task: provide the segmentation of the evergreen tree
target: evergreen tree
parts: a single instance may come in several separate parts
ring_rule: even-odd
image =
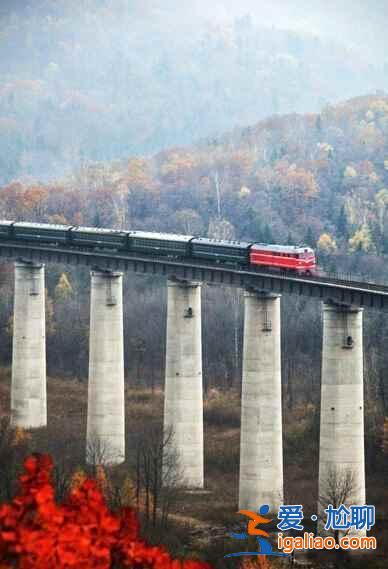
[[[99,214],[97,210],[94,216],[93,222],[93,226],[95,227],[101,227],[101,219]]]
[[[264,228],[263,235],[263,242],[269,244],[273,243],[274,241],[271,229],[269,225],[267,223]]]
[[[346,240],[350,237],[348,231],[346,214],[344,205],[343,204],[341,208],[336,223],[337,233],[340,238]]]
[[[312,231],[311,226],[308,226],[304,239],[304,242],[311,247],[315,247],[316,242],[315,241],[314,236]]]

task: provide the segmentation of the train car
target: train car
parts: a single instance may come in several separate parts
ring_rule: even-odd
[[[67,234],[71,226],[56,224],[35,223],[25,222],[14,222],[12,228],[12,237],[17,240],[25,240],[32,241],[36,240],[40,242],[58,244],[67,242]]]
[[[164,233],[159,233],[140,231],[131,231],[129,234],[129,251],[133,253],[159,255],[168,256],[173,258],[182,257],[189,257],[191,254],[191,242],[194,236],[179,235]]]
[[[316,259],[314,250],[309,247],[303,246],[288,246],[261,244],[253,244],[250,249],[250,261],[251,265],[257,266],[257,265],[280,269],[295,271],[299,273],[308,273],[312,274],[316,268]]]
[[[192,258],[217,263],[223,263],[241,267],[266,267],[289,271],[294,271],[301,274],[315,274],[317,266],[314,250],[306,246],[289,246],[221,240],[183,235],[137,231],[114,230],[103,228],[71,226],[67,225],[23,222],[15,222],[7,220],[0,220],[0,239],[35,241],[54,245],[65,244],[91,249],[95,248],[122,251],[142,255],[165,256],[171,258]]]
[[[2,220],[0,220],[0,239],[8,239],[12,238],[12,232],[14,221]]]
[[[234,241],[230,241],[205,238],[194,238],[191,243],[192,251],[192,256],[199,259],[214,260],[219,263],[228,263],[245,265],[249,264],[249,251],[252,243]]]
[[[114,230],[104,228],[88,227],[83,227],[77,226],[71,228],[69,231],[68,238],[70,243],[81,247],[94,248],[103,248],[123,250],[127,249],[128,239],[128,231]]]

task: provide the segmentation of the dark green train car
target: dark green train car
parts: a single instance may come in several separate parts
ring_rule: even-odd
[[[35,223],[23,222],[14,222],[13,227],[12,234],[15,239],[20,240],[26,240],[31,241],[36,240],[40,242],[55,243],[67,243],[67,235],[71,226],[56,224]]]
[[[178,235],[163,233],[144,232],[140,231],[135,231],[129,233],[129,251],[134,253],[145,254],[150,254],[158,256],[181,257],[185,257],[190,256],[190,243],[193,238],[192,236]]]
[[[69,233],[69,237],[70,243],[78,246],[94,248],[94,247],[103,248],[124,250],[127,248],[128,232],[119,230],[114,230],[102,228],[88,227],[72,227]]]
[[[0,239],[11,239],[12,237],[12,231],[14,222],[12,221],[4,220],[0,220]]]
[[[243,265],[247,265],[249,262],[249,251],[252,244],[251,243],[235,241],[228,241],[206,238],[194,238],[191,243],[192,253],[193,258],[210,260],[222,263],[227,263]]]

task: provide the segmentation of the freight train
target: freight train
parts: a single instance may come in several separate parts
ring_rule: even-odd
[[[280,270],[291,271],[301,274],[314,274],[316,267],[316,259],[314,250],[306,246],[273,245],[251,242],[230,241],[191,236],[141,231],[130,231],[99,228],[10,221],[0,219],[0,240],[37,242],[51,246],[69,245],[73,247],[88,250],[106,250],[173,259],[190,259],[247,268],[264,267]]]

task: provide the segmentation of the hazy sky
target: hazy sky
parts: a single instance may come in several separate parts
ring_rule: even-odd
[[[295,27],[336,36],[339,40],[338,31],[342,32],[347,40],[352,40],[353,34],[361,41],[366,44],[372,39],[375,43],[386,42],[386,32],[388,21],[388,0],[253,0],[215,0],[222,11],[240,13],[248,10],[258,21],[266,21],[271,24],[278,24],[284,27]]]
[[[388,59],[388,0],[212,0],[166,0],[162,3],[155,0],[156,5],[168,6],[175,13],[189,19],[194,15],[209,18],[227,20],[250,12],[256,23],[290,29],[302,29],[317,35],[329,36],[357,48],[362,52],[375,54],[378,59]]]
[[[119,4],[124,8],[133,9],[146,15],[149,10],[157,7],[162,11],[170,11],[171,17],[180,18],[195,27],[196,17],[210,19],[227,20],[239,15],[250,13],[256,22],[264,25],[292,29],[302,29],[318,35],[330,36],[369,54],[373,53],[379,60],[388,58],[388,0],[111,0],[112,6]],[[66,0],[0,0],[0,14],[13,10],[20,10],[28,4],[30,8],[35,5],[66,4]],[[80,6],[84,3],[91,6],[100,0],[80,0]]]

